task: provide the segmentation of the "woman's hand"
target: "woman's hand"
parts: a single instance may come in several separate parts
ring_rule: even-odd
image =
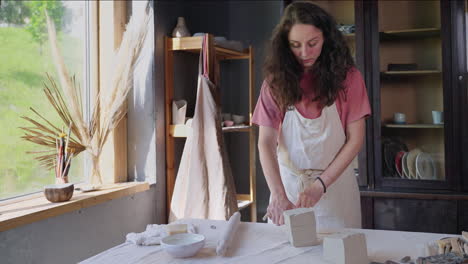
[[[259,131],[259,139],[258,144],[260,160],[263,170],[271,195],[271,200],[267,210],[267,217],[271,219],[275,225],[280,225],[284,224],[283,211],[295,208],[294,204],[288,200],[283,183],[281,179],[276,150],[278,137],[278,130],[270,127],[260,126]]]
[[[308,186],[304,191],[299,194],[298,200],[295,206],[295,207],[300,208],[300,207],[307,208],[313,207],[321,198],[324,193],[324,189],[322,185],[319,180],[315,180],[312,185]]]
[[[346,134],[346,142],[330,165],[327,168],[320,176],[326,186],[331,186],[349,165],[358,153],[363,143],[365,131],[365,117],[352,122],[347,125]],[[324,191],[322,184],[317,179],[313,184],[306,188],[303,192],[299,194],[298,201],[295,206],[298,207],[304,207],[306,208],[315,206],[322,196]]]
[[[279,195],[272,195],[270,203],[267,209],[267,216],[272,220],[274,224],[279,225],[283,225],[284,223],[283,211],[295,208],[293,203],[285,196]]]

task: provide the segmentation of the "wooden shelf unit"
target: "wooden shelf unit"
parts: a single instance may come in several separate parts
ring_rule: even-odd
[[[219,61],[224,60],[248,60],[249,64],[249,83],[248,87],[249,91],[249,116],[248,125],[227,127],[223,128],[223,132],[244,132],[249,134],[249,188],[250,190],[248,194],[237,194],[237,197],[239,210],[250,208],[251,222],[257,222],[256,193],[256,156],[255,143],[256,141],[255,130],[252,125],[251,121],[254,105],[254,78],[253,73],[254,69],[253,50],[251,46],[243,51],[232,50],[214,44],[214,36],[208,33],[208,51],[210,80],[215,80],[214,75],[214,70],[215,60]],[[171,105],[174,99],[173,72],[173,52],[180,51],[195,53],[200,53],[204,36],[191,37],[175,38],[166,37],[165,42],[165,94],[166,140],[166,171],[167,205],[167,211],[169,212],[173,192],[175,183],[176,173],[174,166],[175,162],[174,157],[174,139],[177,137],[182,138],[186,137],[191,131],[191,127],[184,125],[172,125]]]
[[[411,71],[387,71],[381,72],[381,75],[384,76],[404,76],[423,75],[439,74],[443,73],[439,70],[415,70]]]
[[[170,135],[173,137],[182,138],[186,138],[191,131],[191,127],[187,125],[170,125]],[[250,132],[253,128],[253,126],[247,125],[238,125],[234,126],[228,127],[223,127],[222,130],[224,133],[241,132]]]
[[[440,37],[440,28],[416,28],[414,29],[391,30],[388,30],[380,32],[379,31],[380,39],[383,40],[391,40],[412,39],[416,39],[434,37]]]
[[[378,23],[380,74],[380,100],[382,128],[381,135],[388,138],[399,138],[409,149],[420,148],[425,152],[435,153],[442,155],[445,151],[444,125],[436,125],[430,124],[432,120],[431,110],[444,111],[443,99],[445,86],[443,82],[442,63],[441,21],[439,16],[431,16],[435,14],[440,14],[440,3],[425,1],[418,2],[402,1],[401,5],[391,2],[378,2],[379,19]],[[416,63],[420,69],[408,71],[381,71],[390,63]],[[389,124],[394,112],[401,112],[406,114],[408,124]],[[392,15],[400,9],[410,10],[411,17],[406,17],[401,20],[396,21]],[[378,184],[382,186],[394,186],[393,182],[389,181],[388,177],[378,176]],[[448,183],[445,177],[445,161],[441,161],[437,165],[443,176],[444,184]],[[427,188],[427,183],[419,183],[415,181],[407,186],[409,188]],[[441,188],[441,184],[434,184],[433,188]],[[381,175],[386,175],[383,171]]]
[[[193,37],[171,38],[166,42],[168,51],[185,51],[195,53],[199,53],[202,44],[203,38],[202,36],[197,36]],[[217,45],[212,44],[214,51],[215,49],[216,59],[220,60],[237,59],[250,59],[250,48],[246,49],[242,52],[235,50],[228,49]]]
[[[444,128],[444,125],[442,124],[385,124],[384,127],[389,128],[427,128],[431,129],[436,128]]]

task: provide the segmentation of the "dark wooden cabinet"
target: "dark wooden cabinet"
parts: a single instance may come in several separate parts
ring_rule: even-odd
[[[422,232],[449,233],[457,233],[457,205],[456,201],[446,200],[436,200],[408,199],[386,198],[374,198],[374,211],[373,215],[374,219],[375,229],[409,230],[413,231]]]
[[[468,201],[468,162],[466,151],[468,145],[467,112],[466,21],[467,13],[467,1],[363,1],[356,5],[356,11],[363,14],[362,20],[370,22],[365,24],[363,30],[363,42],[364,58],[361,58],[372,108],[372,117],[367,120],[366,145],[361,156],[360,176],[367,184],[361,186],[362,196],[363,228],[450,233],[458,233],[468,227],[467,209]],[[434,124],[431,114],[432,110],[443,111],[443,123]],[[400,125],[392,115],[397,112],[405,114],[406,122]],[[396,70],[388,64],[399,64]]]

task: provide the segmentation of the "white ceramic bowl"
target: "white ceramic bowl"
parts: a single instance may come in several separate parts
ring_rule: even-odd
[[[239,115],[232,115],[233,120],[235,124],[243,124],[245,120],[245,116]]]
[[[161,244],[164,250],[172,256],[176,258],[185,258],[193,256],[204,246],[205,242],[205,237],[199,234],[185,233],[180,233],[165,237],[161,240]]]
[[[214,39],[216,41],[220,41],[220,42],[228,40],[223,36],[215,36]]]
[[[232,116],[231,113],[222,113],[222,121],[231,120],[232,120]]]

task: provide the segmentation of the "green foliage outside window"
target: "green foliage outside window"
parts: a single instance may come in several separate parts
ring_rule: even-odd
[[[46,19],[44,15],[46,11],[54,23],[57,31],[61,30],[65,22],[64,18],[66,9],[61,1],[25,1],[10,0],[6,1],[0,1],[0,23],[13,24],[11,25],[21,26],[26,25],[26,29],[31,35],[32,39],[38,43],[41,48],[47,37],[47,30]]]
[[[30,106],[38,110],[54,123],[60,126],[62,123],[42,91],[47,72],[56,77],[56,72],[53,64],[46,33],[41,47],[39,42],[33,41],[29,29],[29,22],[33,21],[33,13],[16,21],[12,18],[7,18],[1,14],[9,12],[18,14],[20,8],[24,12],[24,7],[29,8],[43,4],[47,8],[47,3],[60,3],[60,15],[54,17],[54,22],[62,30],[58,32],[60,49],[64,51],[65,61],[71,72],[75,73],[82,84],[83,52],[83,40],[77,37],[85,34],[69,34],[70,25],[81,32],[85,30],[63,22],[71,17],[71,12],[65,1],[7,1],[1,0],[0,18],[0,89],[0,200],[17,195],[42,190],[43,186],[54,183],[53,173],[41,167],[32,154],[25,154],[29,151],[39,151],[44,149],[21,139],[22,132],[19,127],[28,126],[28,123],[19,117],[23,115],[31,115]],[[80,157],[73,161],[70,176],[72,182],[82,181],[82,162]],[[84,6],[84,1],[71,3],[77,6]],[[44,23],[45,19],[43,11],[36,14],[42,14]],[[48,10],[49,16],[55,13]],[[37,22],[43,19],[38,17]],[[24,21],[22,26],[19,21]]]
[[[9,1],[0,1],[0,23],[12,24],[17,25],[21,25],[25,24],[25,20],[30,16],[30,10],[25,1],[17,1],[11,0]]]
[[[47,13],[54,23],[57,31],[60,31],[62,27],[62,17],[63,19],[65,9],[61,1],[29,1],[25,3],[29,9],[30,13],[29,22],[26,28],[31,35],[34,40],[39,43],[41,48],[43,44],[47,37],[47,30],[46,19],[44,14],[47,9]]]

